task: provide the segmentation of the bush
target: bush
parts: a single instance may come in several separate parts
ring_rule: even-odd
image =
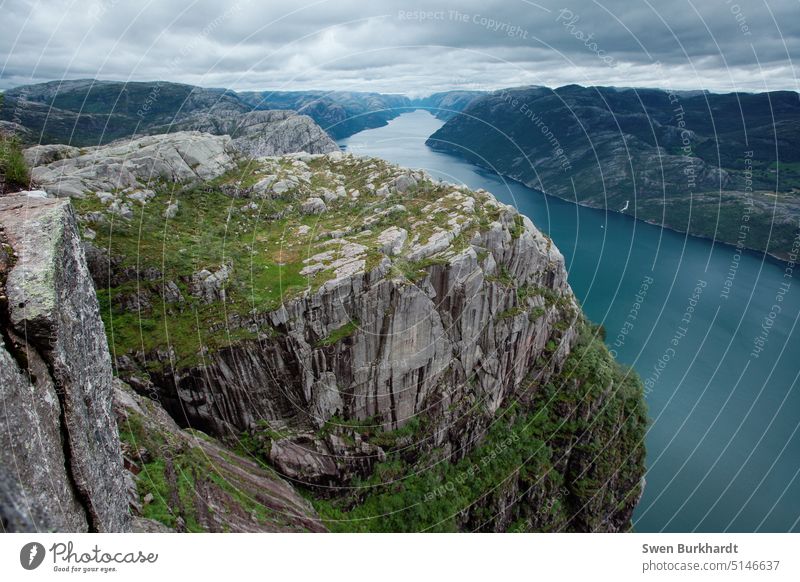
[[[26,163],[22,154],[22,147],[17,137],[0,137],[0,176],[4,177],[7,187],[10,186],[21,188],[27,188],[30,182],[30,174]]]

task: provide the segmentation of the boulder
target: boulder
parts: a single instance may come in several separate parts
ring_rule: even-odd
[[[193,274],[190,287],[190,291],[192,295],[207,304],[225,300],[225,285],[232,271],[232,267],[228,265],[224,265],[215,272],[204,269]]]
[[[169,304],[184,303],[185,300],[177,284],[173,281],[165,281],[161,294],[165,302]]]
[[[321,198],[317,197],[311,197],[304,201],[301,207],[302,212],[305,214],[321,214],[326,212],[327,208],[326,204]]]
[[[31,173],[33,180],[49,193],[59,196],[83,196],[90,191],[111,191],[129,188],[140,189],[157,180],[165,180],[171,182],[189,183],[216,178],[236,166],[234,150],[229,136],[217,136],[195,132],[178,132],[174,133],[149,136],[81,150],[79,154],[47,163],[40,163],[32,168]],[[30,158],[35,162],[36,152],[30,152]]]
[[[179,209],[179,205],[177,200],[170,203],[167,207],[164,213],[164,218],[168,220],[174,219],[177,215]]]
[[[397,192],[402,194],[407,192],[412,189],[417,187],[417,180],[410,174],[404,174],[397,177],[394,181],[394,187]]]
[[[393,226],[379,233],[377,241],[381,246],[381,251],[385,254],[392,256],[396,255],[400,253],[405,243],[409,233],[404,229]]]
[[[79,148],[63,144],[50,144],[46,145],[39,145],[28,148],[22,152],[26,162],[29,167],[34,167],[46,165],[61,160],[72,158],[80,155],[81,151]]]

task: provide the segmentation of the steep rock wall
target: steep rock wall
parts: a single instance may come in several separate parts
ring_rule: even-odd
[[[14,196],[0,199],[2,310],[2,344],[0,348],[0,396],[5,417],[0,435],[0,482],[5,500],[0,506],[5,530],[124,531],[128,528],[127,502],[122,477],[122,460],[116,423],[112,411],[112,368],[104,330],[70,202]]]
[[[499,219],[475,235],[465,249],[422,266],[414,282],[396,272],[403,260],[384,258],[374,269],[329,280],[320,289],[248,323],[256,328],[274,330],[268,339],[244,342],[204,356],[205,366],[173,371],[168,365],[150,375],[160,400],[185,424],[223,435],[254,428],[261,421],[287,421],[306,427],[321,427],[334,417],[374,421],[385,430],[398,430],[419,414],[434,418],[439,430],[431,446],[451,447],[462,454],[470,449],[464,432],[477,432],[527,376],[535,361],[541,357],[540,373],[545,377],[559,366],[569,352],[578,310],[566,279],[563,257],[546,237],[516,211],[491,199],[488,204],[499,209]],[[476,405],[481,406],[483,422],[457,422]],[[409,249],[409,256],[446,251],[449,243],[439,249]],[[328,341],[343,330],[350,331],[338,341]]]

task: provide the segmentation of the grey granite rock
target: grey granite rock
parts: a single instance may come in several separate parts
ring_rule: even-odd
[[[558,347],[540,372],[545,376],[558,368],[568,354],[575,334],[569,312],[578,313],[566,276],[563,257],[545,236],[514,210],[484,193],[484,206],[494,207],[498,219],[476,234],[466,249],[447,254],[460,221],[431,253],[418,253],[426,245],[403,240],[402,233],[389,230],[382,241],[388,254],[367,272],[365,246],[345,238],[331,238],[327,249],[306,259],[301,274],[307,277],[326,270],[333,274],[316,292],[296,298],[252,324],[255,329],[272,328],[280,332],[268,341],[243,341],[204,356],[205,367],[151,373],[166,406],[175,414],[185,415],[189,422],[218,435],[254,428],[259,421],[296,417],[311,426],[321,426],[336,415],[353,419],[379,419],[385,430],[398,429],[423,411],[434,417],[433,424],[441,427],[434,446],[463,444],[464,435],[448,430],[474,397],[484,402],[487,419],[514,393],[551,339]],[[272,455],[287,471],[323,481],[333,470],[288,442],[276,444]],[[437,259],[424,267],[413,281],[397,275],[397,265],[429,257],[435,250]],[[519,299],[518,289],[545,288],[561,305],[546,305],[540,296]],[[463,205],[463,217],[470,217],[466,196],[457,195],[440,202]],[[329,344],[324,339],[336,335],[338,340]]]
[[[4,345],[0,352],[1,388],[8,421],[0,435],[0,451],[5,467],[12,467],[23,499],[19,505],[25,507],[35,528],[65,531],[126,531],[129,526],[122,471],[122,461],[116,424],[112,412],[112,370],[103,323],[71,206],[68,201],[15,196],[0,199],[0,225],[7,255],[14,258],[6,263],[3,276],[5,304],[2,324]]]
[[[201,270],[193,275],[190,287],[190,293],[205,303],[211,303],[215,301],[225,299],[225,284],[230,276],[232,268],[228,265],[224,265],[217,270],[213,272],[206,269]]]
[[[304,214],[320,214],[324,213],[327,209],[325,202],[321,198],[317,197],[311,197],[306,199],[301,206],[301,209]]]
[[[31,132],[25,127],[12,121],[0,120],[0,137],[16,137],[24,141],[30,140]]]
[[[417,186],[417,181],[412,175],[408,174],[403,174],[395,179],[394,186],[397,192],[402,194]]]
[[[155,451],[144,451],[138,442],[126,444],[131,460],[130,468],[134,482],[146,482],[149,471],[159,470],[157,466],[147,464],[160,461],[161,467],[177,462],[181,456],[188,454],[205,468],[193,475],[193,499],[185,500],[193,506],[195,520],[204,531],[217,532],[267,532],[326,531],[314,509],[291,485],[253,460],[232,451],[208,436],[197,432],[182,430],[157,403],[136,393],[126,383],[115,381],[115,411],[120,428],[134,427],[140,437],[165,444]],[[133,531],[162,532],[173,530],[163,524],[134,515]],[[155,501],[151,492],[135,502],[141,507]],[[260,511],[253,511],[257,503]]]
[[[180,120],[173,127],[202,131],[219,135],[230,135],[233,139],[233,147],[238,151],[251,157],[273,156],[299,152],[305,152],[311,154],[322,154],[339,150],[338,146],[310,117],[285,110],[273,110],[242,112],[228,110],[217,111],[212,115],[205,113]]]
[[[179,209],[179,205],[177,201],[173,201],[175,202],[170,203],[166,209],[164,213],[164,218],[168,220],[174,219],[177,215]]]
[[[195,182],[214,178],[235,167],[235,153],[229,137],[205,134],[198,132],[178,132],[170,134],[156,135],[118,142],[104,146],[87,148],[81,153],[34,167],[31,172],[33,180],[51,194],[58,196],[83,196],[90,191],[111,191],[129,188],[139,189],[145,187],[153,181],[164,180],[175,182]],[[37,150],[25,154],[32,159],[36,158]],[[42,146],[50,149],[58,146]]]
[[[23,152],[24,159],[29,167],[34,167],[46,165],[57,161],[76,157],[80,155],[81,151],[79,148],[63,144],[50,144],[46,145],[39,145],[28,148]]]

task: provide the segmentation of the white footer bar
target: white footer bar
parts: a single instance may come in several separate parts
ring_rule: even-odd
[[[479,579],[504,580],[591,579],[638,580],[752,580],[765,581],[800,580],[800,534],[634,534],[616,535],[594,534],[381,534],[125,534],[0,534],[0,571],[4,580],[92,579],[97,580],[212,580],[223,582],[255,578],[259,580],[322,580],[329,582],[369,579],[381,582],[421,582],[430,580]]]

